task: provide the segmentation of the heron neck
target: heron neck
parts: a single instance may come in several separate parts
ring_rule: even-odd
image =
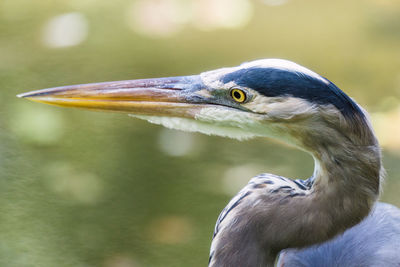
[[[381,160],[381,150],[372,128],[367,118],[362,115],[358,121],[347,121],[343,122],[329,118],[321,121],[311,122],[307,122],[295,126],[285,125],[284,130],[290,133],[291,137],[300,148],[311,154],[314,159],[315,164],[312,179],[313,183],[310,189],[310,197],[318,199],[318,201],[326,200],[332,203],[339,202],[343,209],[351,209],[362,203],[367,203],[368,209],[367,213],[379,195],[380,189],[380,182],[383,171]],[[323,209],[326,203],[321,202],[319,209]],[[352,199],[351,203],[347,203],[348,199]],[[328,121],[330,120],[334,121],[334,123]]]
[[[292,220],[291,229],[294,239],[288,238],[286,245],[278,249],[289,247],[304,247],[324,242],[358,223],[368,215],[380,192],[380,182],[383,171],[381,164],[381,154],[379,145],[371,131],[371,142],[364,145],[356,145],[350,141],[337,142],[333,136],[314,138],[313,145],[312,149],[308,148],[311,152],[315,162],[315,166],[308,195],[303,198],[294,198],[279,208],[278,213],[283,210],[286,214],[280,213],[277,218]]]
[[[301,248],[324,242],[345,231],[358,223],[367,216],[379,195],[381,178],[383,171],[381,164],[381,153],[379,145],[371,129],[369,142],[355,142],[339,136],[332,131],[332,135],[323,136],[309,136],[313,142],[304,142],[304,148],[312,154],[315,162],[315,166],[308,193],[305,197],[294,197],[283,203],[279,202],[280,196],[276,197],[276,208],[272,211],[273,217],[270,223],[276,232],[286,233],[280,237],[269,239],[267,246],[269,253],[275,256],[283,249],[290,248]],[[281,223],[286,221],[291,223]]]
[[[273,175],[265,175],[265,180],[260,177],[254,178],[230,203],[226,209],[225,220],[217,223],[218,233],[214,239],[212,248],[213,256],[210,266],[274,266],[275,258],[281,250],[288,248],[302,248],[325,242],[358,223],[367,216],[378,196],[380,189],[380,178],[382,173],[380,149],[371,129],[368,137],[358,141],[355,136],[344,136],[343,132],[332,128],[324,128],[324,132],[312,129],[302,134],[293,134],[293,139],[297,138],[294,143],[312,154],[315,161],[315,167],[313,175],[310,179],[309,188],[301,187],[296,183],[288,179]],[[287,132],[303,133],[299,130],[292,127],[283,130]]]
[[[313,176],[312,175],[313,182],[310,191],[312,196],[321,200],[325,199],[331,202],[336,201],[343,202],[343,208],[349,208],[366,203],[370,208],[378,197],[380,190],[380,181],[383,170],[381,166],[381,153],[378,143],[362,146],[356,145],[345,142],[343,143],[337,143],[333,146],[327,145],[322,146],[312,152],[315,164]],[[345,203],[351,199],[351,202]]]

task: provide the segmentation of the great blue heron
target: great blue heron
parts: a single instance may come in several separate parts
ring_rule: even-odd
[[[275,59],[267,59],[248,62],[236,67],[220,69],[190,76],[122,81],[59,87],[36,91],[20,95],[34,101],[61,106],[130,113],[139,118],[171,128],[242,139],[259,136],[280,139],[311,154],[315,162],[313,177],[306,180],[293,180],[270,174],[262,174],[253,178],[229,203],[220,215],[216,224],[211,247],[209,266],[273,266],[277,256],[281,253],[278,265],[283,266],[400,266],[400,210],[388,204],[376,204],[384,172],[381,161],[381,151],[365,111],[330,81],[309,70],[290,61]]]

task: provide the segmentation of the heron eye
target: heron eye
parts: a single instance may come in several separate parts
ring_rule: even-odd
[[[242,102],[246,101],[246,94],[243,90],[239,89],[235,89],[237,88],[233,89],[232,89],[230,93],[231,97],[237,102],[240,103],[244,103]]]

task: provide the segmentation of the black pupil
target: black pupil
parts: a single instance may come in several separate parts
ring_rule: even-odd
[[[243,96],[237,91],[234,91],[233,94],[235,98],[239,99]]]

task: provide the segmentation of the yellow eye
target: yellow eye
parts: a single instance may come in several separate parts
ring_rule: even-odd
[[[246,93],[242,90],[238,89],[234,88],[236,89],[232,89],[230,93],[232,98],[237,102],[240,103],[242,103],[246,101]]]

